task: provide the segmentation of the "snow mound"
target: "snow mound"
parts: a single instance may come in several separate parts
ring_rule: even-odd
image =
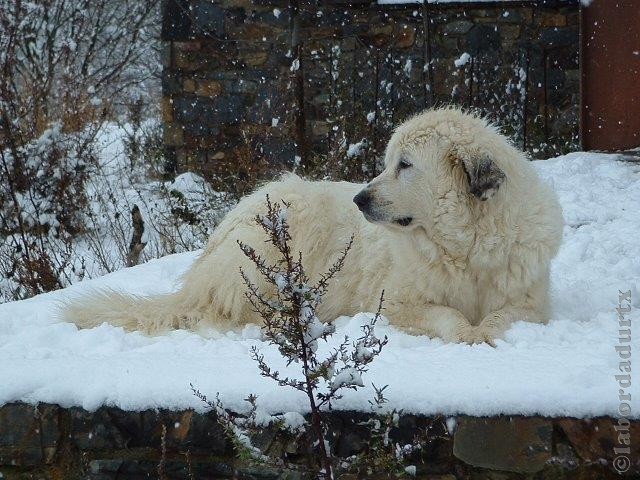
[[[539,174],[557,190],[565,215],[564,243],[552,266],[552,321],[546,326],[517,322],[496,347],[446,344],[439,340],[407,335],[383,322],[376,329],[378,335],[389,335],[389,344],[362,380],[366,387],[357,392],[348,391],[336,407],[368,410],[373,391],[370,384],[389,385],[385,392],[392,407],[415,413],[453,415],[459,413],[478,415],[513,414],[585,417],[617,414],[618,403],[617,313],[618,291],[632,291],[632,324],[640,321],[640,166],[621,162],[611,155],[577,153],[551,160],[534,162]],[[80,331],[73,325],[55,319],[55,304],[68,296],[107,286],[137,294],[154,294],[172,291],[179,275],[194,261],[198,252],[170,256],[27,300],[0,305],[0,404],[11,401],[50,402],[93,410],[105,404],[131,410],[151,408],[204,408],[188,387],[190,382],[209,397],[220,391],[222,401],[231,408],[244,408],[243,400],[250,392],[259,395],[259,406],[269,413],[306,412],[306,399],[301,393],[284,389],[261,377],[249,356],[250,347],[257,344],[269,362],[287,371],[276,350],[261,342],[258,327],[250,326],[239,332],[211,332],[207,338],[185,331],[175,331],[163,336],[151,338],[107,325]],[[335,343],[345,335],[356,338],[367,314],[336,320]],[[632,329],[632,358],[639,356],[640,334]],[[636,381],[630,390],[636,404],[639,394]],[[334,346],[320,342],[320,351]],[[638,405],[632,405],[633,415],[638,416]]]

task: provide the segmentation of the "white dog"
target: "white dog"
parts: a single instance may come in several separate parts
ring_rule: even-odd
[[[204,251],[183,278],[181,288],[174,293],[149,299],[108,292],[79,299],[65,307],[64,318],[86,328],[105,322],[153,334],[172,328],[205,328],[228,329],[260,321],[244,297],[245,288],[238,270],[256,271],[237,246],[237,239],[254,247],[269,260],[275,260],[273,247],[266,244],[264,232],[255,224],[255,215],[265,211],[265,196],[290,203],[288,217],[294,250],[300,250],[312,281],[327,269],[354,233],[356,238],[342,271],[335,279],[317,314],[323,321],[376,309],[381,290],[386,289],[385,314],[393,324],[409,332],[439,337],[450,342],[493,342],[516,320],[545,323],[548,315],[549,265],[561,242],[562,214],[554,192],[541,182],[526,158],[482,118],[450,108],[427,111],[412,118],[396,128],[386,150],[384,171],[366,186],[343,182],[307,182],[290,173],[247,196],[221,222]],[[266,292],[269,286],[255,274],[251,278]]]

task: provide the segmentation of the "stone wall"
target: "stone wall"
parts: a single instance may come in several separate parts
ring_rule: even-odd
[[[287,458],[290,464],[287,468],[259,467],[237,457],[213,414],[199,414],[192,411],[157,411],[129,412],[105,406],[94,412],[45,404],[34,406],[17,403],[0,406],[0,477],[4,480],[31,479],[54,480],[128,480],[158,477],[158,466],[161,458],[163,425],[166,429],[164,448],[164,471],[168,479],[282,479],[312,479],[312,475],[305,473],[303,447],[266,429],[254,438],[254,443],[273,458]],[[442,419],[402,414],[397,428],[392,429],[390,436],[396,442],[409,443],[416,438],[424,440],[423,447],[408,462],[416,466],[416,478],[426,480],[484,479],[507,480],[526,478],[531,480],[562,479],[620,479],[612,465],[617,437],[613,427],[617,420],[609,418],[587,419],[527,417],[504,417],[482,418],[460,416],[446,428]],[[334,412],[330,414],[332,443],[336,454],[344,458],[362,451],[367,442],[367,432],[360,424],[368,416],[355,412]],[[630,428],[632,441],[631,463],[625,478],[638,478],[640,468],[640,421],[633,421]],[[398,478],[392,475],[376,474],[367,478]],[[354,476],[342,474],[342,480],[355,480]]]
[[[556,155],[577,148],[579,103],[578,26],[579,9],[577,0],[385,5],[365,0],[326,0],[322,2],[274,0],[164,0],[162,37],[164,42],[163,115],[169,169],[194,169],[235,188],[279,168],[297,165],[309,173],[342,178],[370,178],[379,170],[379,158],[392,127],[410,115],[433,105],[454,104],[477,110],[499,123],[515,143],[537,157]]]

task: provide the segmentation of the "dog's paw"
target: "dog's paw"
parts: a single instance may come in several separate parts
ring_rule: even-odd
[[[484,326],[480,325],[481,326],[471,326],[465,331],[461,333],[460,343],[466,343],[470,345],[485,343],[495,348],[496,346],[495,342],[496,338],[495,332],[492,328],[488,328]]]

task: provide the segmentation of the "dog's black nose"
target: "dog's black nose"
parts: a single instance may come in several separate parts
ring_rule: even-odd
[[[353,199],[354,202],[358,207],[360,211],[364,211],[367,208],[371,201],[371,197],[369,192],[367,190],[363,190],[357,194]]]

